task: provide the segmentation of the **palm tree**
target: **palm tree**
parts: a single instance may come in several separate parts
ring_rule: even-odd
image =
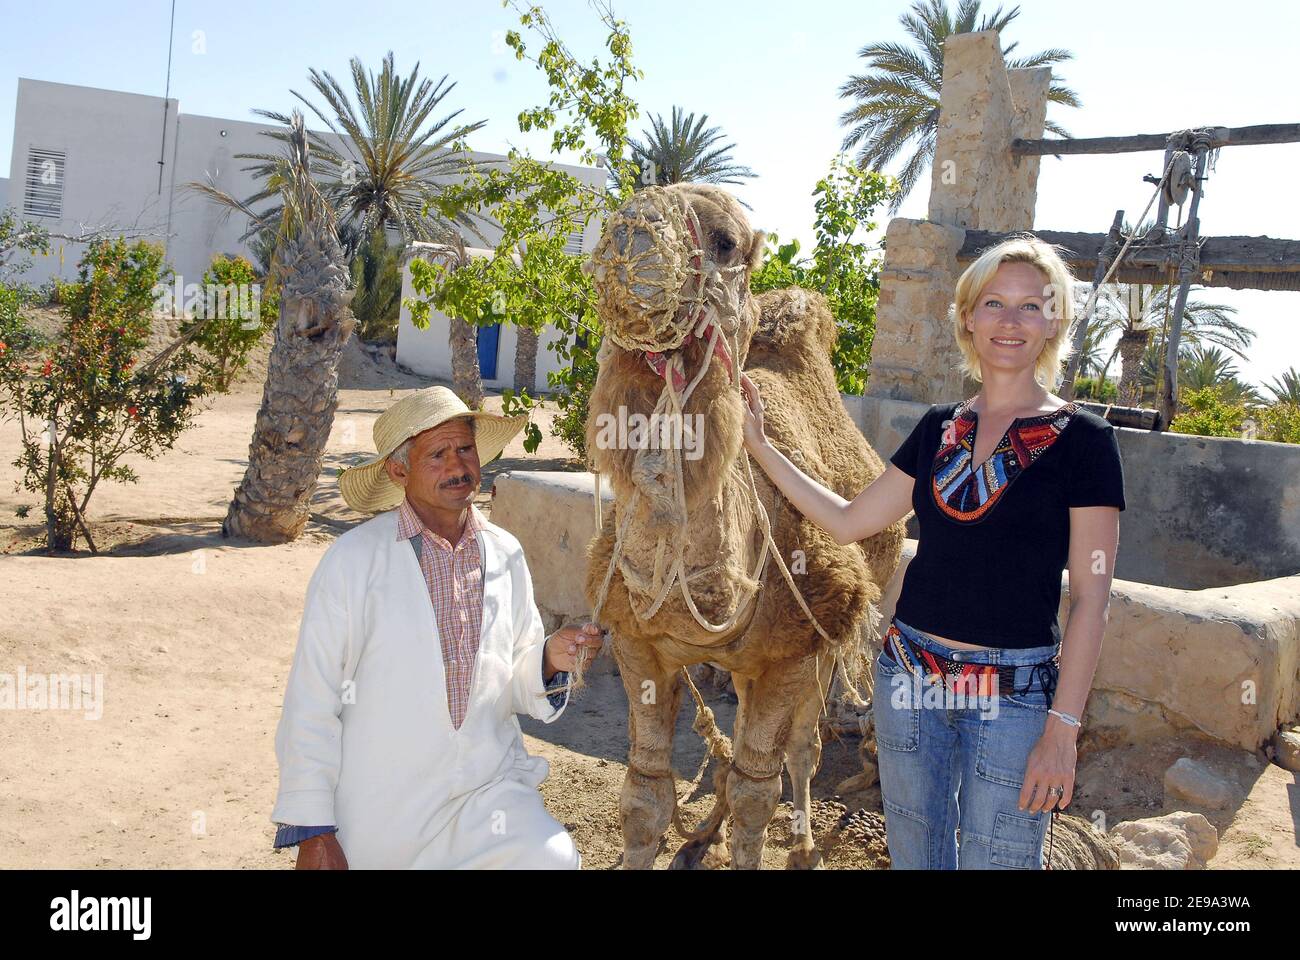
[[[403,239],[462,242],[458,224],[479,232],[467,214],[445,215],[438,206],[439,179],[457,177],[467,166],[462,140],[484,123],[450,126],[460,110],[435,121],[430,117],[454,86],[418,79],[418,64],[407,79],[396,77],[390,51],[378,76],[364,71],[357,57],[350,62],[357,107],[330,74],[310,71],[311,82],[336,115],[332,119],[295,90],[294,94],[336,135],[336,143],[307,130],[301,112],[254,111],[285,124],[287,129],[266,132],[287,146],[283,154],[236,154],[255,163],[246,169],[264,181],[260,191],[239,200],[209,182],[188,185],[229,210],[247,215],[249,226],[244,236],[264,253],[271,248],[269,271],[273,283],[281,285],[281,312],[246,472],[223,524],[223,533],[271,543],[295,539],[305,524],[337,401],[337,364],[342,349],[356,322],[349,305],[347,261],[357,246],[385,226],[395,228]],[[452,342],[453,360],[464,351]]]
[[[644,141],[628,139],[636,177],[634,188],[639,190],[649,186],[687,182],[721,184],[740,184],[744,179],[758,176],[750,168],[734,163],[731,154],[735,144],[718,144],[724,136],[719,127],[706,127],[708,115],[685,114],[679,107],[673,106],[669,123],[665,124],[662,115],[651,116],[651,128],[643,130]]]
[[[348,274],[338,239],[336,212],[313,179],[308,136],[302,114],[295,110],[288,120],[287,150],[268,168],[266,192],[274,190],[279,200],[273,273],[280,293],[280,315],[276,324],[262,401],[258,412],[245,475],[236,490],[222,526],[223,536],[243,537],[264,543],[283,543],[299,536],[309,517],[311,497],[317,483],[337,403],[337,362],[355,323],[349,304]],[[209,195],[251,214],[241,203],[209,187]]]
[[[460,226],[476,231],[476,224],[466,212],[447,217],[436,207],[442,181],[458,178],[469,167],[463,139],[482,127],[486,121],[452,125],[462,109],[435,119],[432,115],[455,86],[445,75],[435,85],[428,78],[420,79],[418,62],[405,80],[395,74],[393,52],[386,54],[380,74],[366,71],[358,57],[349,61],[356,105],[331,73],[310,69],[310,83],[327,103],[324,111],[298,92],[292,91],[334,135],[333,141],[315,132],[308,133],[313,153],[313,168],[323,193],[337,209],[341,233],[351,233],[357,243],[364,242],[380,225],[396,230],[404,241],[450,242]],[[247,169],[264,179],[267,164],[276,158],[253,154],[239,156],[263,162]],[[256,114],[284,123],[289,119],[279,112],[259,109]],[[270,188],[246,201],[249,206],[275,196]],[[283,140],[288,135],[281,131],[270,131],[267,135]],[[274,206],[266,214],[275,216]]]
[[[1184,347],[1180,345],[1179,356],[1178,383],[1180,392],[1214,388],[1227,402],[1258,403],[1261,397],[1255,387],[1242,381],[1231,357],[1215,346],[1206,347],[1192,344]],[[1156,395],[1158,382],[1163,374],[1164,354],[1153,342],[1142,359],[1140,379],[1143,394]]]
[[[1275,402],[1300,405],[1300,374],[1292,367],[1270,382],[1263,385],[1272,394]]]
[[[980,0],[960,0],[954,17],[945,0],[916,0],[909,11],[899,17],[904,30],[920,49],[897,43],[875,42],[862,47],[857,55],[868,62],[868,72],[851,76],[840,88],[840,98],[856,100],[855,106],[841,115],[841,125],[850,128],[842,143],[845,150],[857,147],[857,166],[882,172],[904,147],[913,142],[916,146],[898,176],[899,190],[890,206],[895,213],[933,160],[936,141],[943,70],[943,43],[950,35],[991,30],[1001,31],[1020,15],[1018,6],[1005,13],[1000,5],[991,15],[980,15]],[[1050,66],[1073,58],[1072,52],[1054,47],[1027,57],[1008,57],[1018,44],[1013,43],[1002,51],[1009,69]],[[1055,80],[1049,87],[1048,102],[1074,107],[1082,105],[1077,93]],[[1047,121],[1045,129],[1065,138],[1069,134],[1058,123]]]
[[[1121,359],[1119,402],[1136,406],[1142,402],[1141,371],[1143,358],[1150,349],[1163,358],[1170,314],[1177,295],[1177,287],[1163,284],[1137,284],[1120,283],[1107,286],[1105,296],[1100,298],[1088,334],[1102,341],[1114,333],[1119,334],[1116,345],[1100,371],[1103,379],[1117,355]],[[1254,331],[1233,319],[1236,307],[1188,298],[1183,315],[1182,343],[1188,347],[1209,344],[1222,346],[1244,359],[1244,351],[1254,338]]]
[[[355,294],[351,305],[358,324],[357,333],[363,340],[392,342],[396,339],[400,314],[402,281],[402,246],[388,244],[384,229],[375,229],[358,247],[350,263],[350,271]]]

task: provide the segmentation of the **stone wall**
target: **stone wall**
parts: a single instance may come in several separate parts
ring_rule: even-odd
[[[1125,476],[1126,511],[1122,511],[1117,575],[1126,580],[1190,590],[1275,579],[1300,573],[1300,445],[1206,437],[1117,428]],[[928,408],[928,404],[886,398],[844,396],[846,409],[873,448],[887,461]],[[944,396],[941,402],[951,402],[971,393]],[[909,521],[910,536],[917,536],[914,518]]]
[[[1114,742],[1138,742],[1169,736],[1199,735],[1247,749],[1256,749],[1281,725],[1300,717],[1300,575],[1271,581],[1200,590],[1180,590],[1117,579],[1113,584],[1109,623],[1085,722]],[[586,545],[594,532],[592,475],[584,473],[512,472],[496,478],[491,518],[521,540],[532,575],[536,599],[550,630],[564,621],[591,616],[582,593]],[[905,541],[903,561],[883,593],[881,613],[891,616],[916,543]],[[1062,581],[1061,624],[1068,623],[1068,573]],[[606,509],[613,509],[607,490]]]
[[[930,222],[896,218],[889,225],[886,236],[886,258],[882,269],[868,395],[932,403],[953,395],[965,395],[966,381],[959,368],[961,356],[946,319],[959,273],[957,259],[966,231]]]

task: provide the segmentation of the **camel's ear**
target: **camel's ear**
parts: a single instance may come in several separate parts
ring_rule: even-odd
[[[752,235],[751,242],[746,259],[748,267],[751,273],[757,270],[761,267],[765,252],[765,232],[761,230],[755,230]]]

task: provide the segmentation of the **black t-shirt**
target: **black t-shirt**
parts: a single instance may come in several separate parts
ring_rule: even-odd
[[[979,424],[967,401],[931,406],[890,461],[915,480],[912,499],[919,527],[918,551],[907,569],[896,609],[897,618],[914,628],[959,642],[999,648],[1026,648],[1060,643],[1061,633],[1057,618],[1062,574],[1069,557],[1069,507],[1106,505],[1125,509],[1122,467],[1115,428],[1102,418],[1071,403],[1052,413],[1015,420],[985,464],[972,471],[973,447]]]

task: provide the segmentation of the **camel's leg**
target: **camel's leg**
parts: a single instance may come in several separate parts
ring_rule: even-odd
[[[736,764],[745,775],[732,770],[727,780],[727,795],[734,828],[730,841],[733,868],[756,869],[760,867],[766,831],[781,794],[780,770],[796,711],[809,694],[816,696],[816,661],[813,656],[769,665],[756,679],[733,676],[739,701],[735,727],[734,750]]]
[[[648,644],[616,639],[612,647],[628,699],[629,766],[620,795],[620,820],[624,841],[623,865],[625,869],[648,869],[652,867],[661,841],[671,822],[675,804],[675,781],[672,775],[671,758],[674,728],[682,692],[677,671],[661,663]]]
[[[787,747],[785,761],[791,783],[793,796],[793,815],[792,830],[794,846],[787,860],[787,867],[794,869],[811,869],[820,866],[821,858],[813,841],[810,785],[820,763],[822,749],[820,722],[823,700],[828,693],[834,666],[834,658],[825,652],[814,687],[804,694],[793,715],[789,743]]]

